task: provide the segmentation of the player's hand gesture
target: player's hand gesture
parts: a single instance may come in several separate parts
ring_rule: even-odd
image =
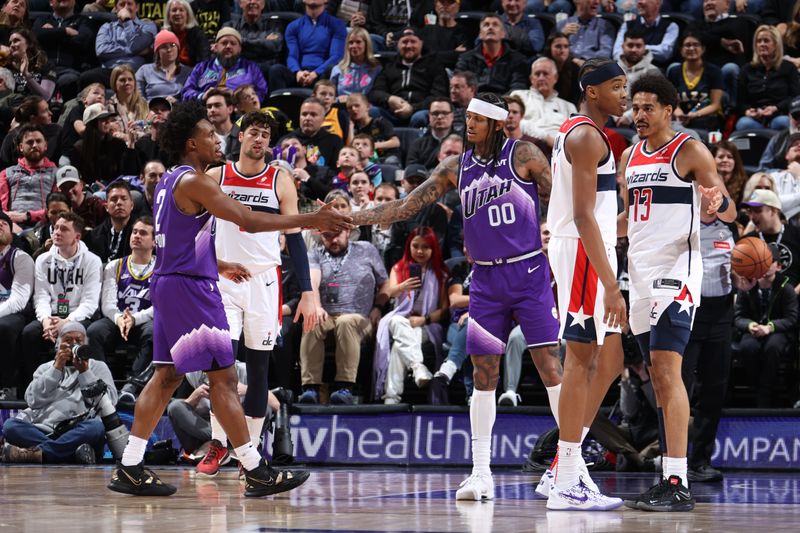
[[[251,273],[246,267],[238,263],[232,263],[218,260],[218,270],[220,275],[238,284],[251,279]]]
[[[615,286],[605,290],[604,297],[604,306],[605,312],[603,320],[610,328],[623,327],[627,324],[627,313],[625,301],[618,286]]]
[[[310,214],[310,225],[317,228],[323,232],[340,232],[344,230],[348,230],[353,228],[352,217],[347,214],[339,212],[334,206],[334,202],[330,202],[326,204],[319,202],[322,207],[315,212]]]
[[[716,214],[723,201],[723,196],[721,191],[716,186],[708,188],[699,185],[699,190],[702,195],[708,202],[707,214],[711,215]]]

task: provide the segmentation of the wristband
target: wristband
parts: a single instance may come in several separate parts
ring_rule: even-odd
[[[775,326],[772,320],[767,323],[767,325],[770,329],[773,334],[775,331]]]
[[[723,196],[723,198],[722,202],[717,211],[718,212],[724,212],[728,209],[729,205],[729,200],[727,196]]]

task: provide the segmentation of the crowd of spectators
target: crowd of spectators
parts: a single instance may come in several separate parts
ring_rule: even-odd
[[[579,106],[578,68],[588,59],[613,56],[632,81],[645,74],[660,73],[674,83],[680,97],[673,126],[711,145],[720,175],[742,212],[735,234],[751,233],[773,244],[776,261],[767,276],[735,299],[734,358],[740,358],[761,407],[796,399],[797,383],[782,401],[775,397],[774,384],[798,366],[797,295],[800,279],[800,1],[735,2],[728,0],[663,1],[559,0],[554,1],[356,0],[117,0],[113,2],[6,0],[0,10],[0,229],[0,327],[2,399],[28,399],[38,380],[58,377],[39,366],[50,360],[66,325],[78,324],[95,361],[106,362],[117,384],[146,372],[153,351],[149,282],[153,266],[153,189],[170,162],[158,145],[159,127],[176,101],[202,100],[227,160],[238,158],[241,115],[260,108],[277,120],[270,159],[295,177],[302,209],[324,199],[353,212],[404,196],[424,181],[440,160],[464,150],[465,107],[478,91],[503,95],[509,109],[506,136],[535,143],[549,156],[558,127]],[[460,201],[452,191],[408,221],[307,237],[313,283],[326,319],[305,335],[287,319],[270,375],[278,385],[295,389],[302,403],[401,402],[410,384],[428,390],[427,402],[445,404],[456,380],[471,390],[464,340],[468,320],[469,264],[464,255]],[[612,118],[606,129],[616,156],[635,139],[631,112]],[[509,357],[501,403],[518,405],[518,358]],[[290,318],[298,291],[285,264],[283,314]],[[332,353],[336,371],[330,387],[324,385],[325,352]],[[53,368],[64,370],[59,349]],[[276,100],[284,91],[296,99]]]

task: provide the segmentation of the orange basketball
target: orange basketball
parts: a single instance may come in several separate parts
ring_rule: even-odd
[[[773,261],[773,257],[772,250],[766,242],[757,237],[752,236],[743,238],[737,242],[732,252],[732,257],[731,261],[733,270],[738,275],[750,279],[757,279],[762,277],[769,268]]]

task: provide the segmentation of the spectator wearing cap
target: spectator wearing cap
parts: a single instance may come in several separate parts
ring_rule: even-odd
[[[793,223],[798,222],[795,218],[800,212],[800,133],[794,133],[788,136],[787,147],[785,154],[786,170],[778,170],[770,174],[774,181],[783,208],[782,210],[787,219]]]
[[[427,123],[427,110],[433,98],[448,96],[448,78],[444,68],[433,55],[422,56],[423,41],[418,29],[411,27],[406,27],[398,32],[394,37],[397,43],[398,56],[388,63],[378,75],[369,96],[370,102],[381,109],[382,113],[396,125],[410,123],[411,127],[421,127]]]
[[[188,0],[170,0],[166,3],[164,24],[162,28],[175,34],[179,41],[178,46],[179,50],[178,61],[182,64],[191,67],[208,58],[210,54],[210,48],[208,40],[203,30],[199,25]],[[156,44],[154,50],[159,49]]]
[[[56,88],[61,94],[65,101],[76,97],[78,93],[78,83],[81,71],[91,50],[94,35],[88,20],[83,16],[75,12],[75,0],[50,1],[53,12],[36,18],[33,23],[33,33],[54,67],[57,76],[56,83]]]
[[[159,131],[161,126],[167,118],[171,110],[172,105],[169,98],[162,97],[154,97],[148,102],[149,112],[147,119],[149,126],[147,134],[137,140],[134,146],[137,153],[138,160],[141,168],[148,161],[157,159],[166,162],[169,160],[169,156],[162,150],[158,141]]]
[[[214,55],[207,60],[197,64],[191,72],[182,92],[182,100],[203,100],[206,92],[215,88],[226,88],[231,91],[242,85],[249,84],[253,86],[261,101],[265,100],[268,94],[268,86],[258,64],[242,57],[242,38],[238,31],[230,27],[223,27],[218,33],[213,47]]]
[[[90,191],[86,190],[84,182],[81,178],[77,168],[71,165],[66,165],[58,169],[56,176],[56,183],[58,190],[64,194],[67,198],[72,211],[81,217],[84,221],[87,228],[92,228],[101,224],[107,217],[107,213],[105,205],[105,201],[96,196]]]
[[[117,20],[103,24],[98,31],[95,41],[95,52],[102,65],[100,69],[93,69],[81,75],[81,87],[93,82],[99,82],[109,87],[109,79],[113,68],[119,65],[126,64],[130,65],[136,70],[145,64],[146,58],[152,54],[153,43],[158,30],[153,22],[139,19],[137,15],[138,5],[137,0],[118,0],[114,8]]]
[[[242,35],[242,57],[258,63],[264,76],[268,78],[270,67],[281,60],[285,52],[284,31],[284,23],[274,19],[270,19],[265,13],[265,0],[238,0],[241,12],[233,14],[230,21],[224,24],[237,30]],[[274,90],[274,86],[270,82],[270,87]]]
[[[47,158],[47,142],[41,125],[27,124],[20,128],[18,136],[19,142],[18,148],[21,155],[16,165],[9,166],[0,173],[0,210],[5,211],[12,221],[23,228],[30,228],[45,219],[46,198],[48,194],[56,189],[56,165]]]
[[[2,388],[4,399],[15,399],[16,394],[9,394],[8,389],[17,387],[16,369],[18,364],[19,351],[18,340],[27,321],[23,312],[27,306],[32,294],[34,265],[31,257],[13,244],[13,222],[6,212],[0,211],[0,344],[3,348],[0,352],[0,388]]]
[[[414,140],[409,150],[406,160],[406,164],[421,164],[424,168],[433,169],[438,163],[437,157],[442,140],[453,132],[453,107],[449,99],[445,97],[434,98],[430,103],[429,114],[430,126],[424,135]]]
[[[326,11],[326,2],[322,0],[304,0],[305,15],[291,22],[286,28],[285,37],[288,54],[285,66],[277,63],[270,70],[270,86],[275,90],[293,86],[312,87],[318,79],[328,76],[333,67],[342,59],[347,32],[345,24],[335,16]]]
[[[788,145],[789,135],[800,132],[800,96],[795,96],[790,104],[789,113],[789,128],[779,132],[772,137],[765,148],[759,163],[758,171],[770,171],[785,168],[787,163],[785,156]]]
[[[759,237],[768,243],[772,244],[779,250],[781,270],[789,279],[796,292],[800,292],[800,229],[791,224],[784,224],[781,217],[783,207],[779,198],[773,191],[765,189],[755,189],[743,204],[748,215],[756,230],[746,235]]]
[[[155,97],[164,97],[170,99],[173,103],[179,97],[182,89],[191,72],[191,68],[179,62],[180,42],[175,34],[167,30],[162,30],[156,36],[154,44],[154,62],[144,65],[136,71],[135,77],[139,92],[148,102]]]

